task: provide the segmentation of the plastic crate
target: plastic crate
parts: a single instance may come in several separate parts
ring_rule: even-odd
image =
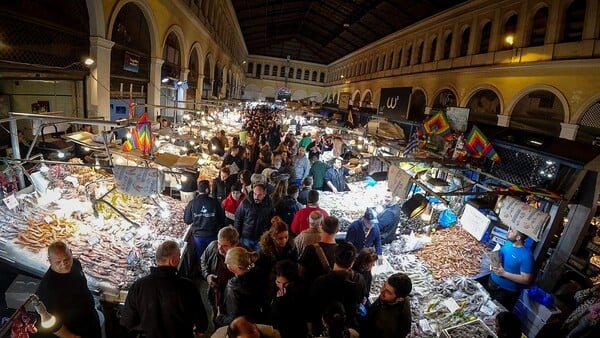
[[[494,332],[480,319],[476,319],[476,320],[465,323],[442,330],[441,337],[450,338],[468,338],[477,337],[486,338],[488,337],[497,338]],[[469,333],[472,329],[474,333],[477,329],[475,335]]]

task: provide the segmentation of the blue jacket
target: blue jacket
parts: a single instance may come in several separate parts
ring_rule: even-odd
[[[361,218],[353,222],[349,227],[347,231],[346,237],[346,241],[352,243],[358,252],[365,247],[374,247],[377,254],[381,256],[382,252],[381,237],[378,225],[373,225],[365,239],[366,232],[365,227],[363,221],[364,217]]]

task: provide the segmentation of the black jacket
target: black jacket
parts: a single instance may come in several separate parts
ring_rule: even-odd
[[[396,239],[396,232],[400,219],[401,209],[399,205],[396,203],[392,205],[385,208],[382,212],[378,214],[377,218],[379,222],[378,226],[379,226],[381,237],[381,244],[388,244]]]
[[[187,224],[192,224],[192,234],[200,236],[216,236],[219,230],[224,224],[225,218],[223,209],[220,203],[215,199],[205,194],[200,194],[187,204],[184,213],[184,222]]]
[[[297,200],[290,196],[284,196],[276,206],[275,204],[275,214],[281,217],[286,224],[291,225],[295,215],[303,206]]]
[[[95,309],[93,297],[87,286],[87,280],[82,270],[81,264],[78,259],[73,259],[73,265],[70,272],[65,274],[58,273],[49,268],[41,280],[36,293],[41,301],[45,304],[47,310],[57,318],[57,324],[49,329],[51,333],[59,329],[62,324],[72,332],[84,338],[101,338],[101,332],[98,314]]]
[[[286,294],[280,297],[275,296],[271,301],[270,308],[270,319],[273,327],[280,331],[282,337],[291,338],[305,338],[307,335],[307,329],[306,325],[307,317],[307,308],[305,303],[306,295],[300,287],[293,283],[286,288]]]
[[[412,320],[409,301],[407,300],[392,305],[383,303],[378,299],[369,307],[365,321],[365,325],[361,331],[361,337],[374,338],[405,338],[410,331]]]
[[[254,269],[241,276],[234,277],[229,280],[225,289],[223,302],[224,308],[221,314],[214,319],[217,326],[224,326],[228,325],[236,318],[240,316],[245,316],[254,323],[264,323],[264,316],[263,312],[265,308],[266,294],[265,281],[261,278],[262,274]]]
[[[124,307],[122,311],[121,324],[130,329],[141,329],[147,338],[193,338],[193,327],[196,326],[196,332],[204,332],[208,324],[207,315],[198,289],[193,282],[178,275],[176,267],[159,266],[161,267],[151,267],[151,274],[136,281],[129,290]]]
[[[228,196],[231,191],[231,187],[237,180],[237,175],[230,175],[225,181],[221,180],[220,176],[216,177],[213,181],[210,196],[217,199],[220,203]]]
[[[258,241],[260,237],[270,226],[271,219],[275,213],[269,196],[267,195],[259,205],[254,200],[253,195],[251,192],[248,197],[242,203],[236,211],[235,215],[234,226],[238,231],[241,238],[246,238],[254,241]]]

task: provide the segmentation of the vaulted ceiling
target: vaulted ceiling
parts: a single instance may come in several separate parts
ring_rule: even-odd
[[[248,50],[250,54],[283,58],[289,57],[293,60],[328,64],[372,42],[461,3],[467,0],[307,0],[303,1],[285,0],[231,0],[235,10]]]

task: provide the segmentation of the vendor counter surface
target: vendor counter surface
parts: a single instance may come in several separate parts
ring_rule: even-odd
[[[183,254],[186,249],[186,239],[191,228],[183,222],[184,203],[166,196],[130,196],[111,189],[111,177],[93,172],[86,172],[90,168],[79,167],[75,173],[65,164],[50,168],[48,175],[59,175],[61,180],[50,179],[47,191],[42,194],[26,191],[18,195],[18,206],[11,210],[5,205],[0,206],[0,258],[12,266],[30,274],[41,277],[49,267],[46,250],[51,241],[62,240],[69,243],[75,257],[81,261],[91,289],[100,292],[104,300],[114,302],[124,301],[129,286],[137,279],[149,273],[150,267],[154,265],[155,250],[164,240],[174,240],[179,243]],[[72,176],[78,180],[64,179]]]

